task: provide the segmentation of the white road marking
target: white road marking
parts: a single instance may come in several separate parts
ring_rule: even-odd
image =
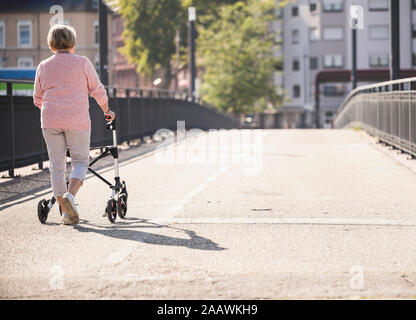
[[[154,219],[149,222],[154,223],[158,223],[168,221],[171,219],[173,219],[176,214],[185,207],[185,205],[189,203],[192,199],[200,193],[204,191],[209,185],[220,177],[224,173],[230,168],[230,165],[224,165],[217,171],[203,182],[203,183],[199,185],[186,195],[183,199],[178,201],[173,207],[160,217]],[[238,161],[247,155],[247,153],[243,152],[235,156],[234,161]]]
[[[228,166],[223,166],[212,175],[186,195],[184,198],[179,201],[169,210],[162,216],[158,218],[154,219],[149,222],[153,223],[157,223],[171,219],[181,210],[183,209],[185,205],[191,201],[194,197],[205,190],[210,184],[216,180],[225,172],[231,167]]]
[[[362,225],[385,226],[416,226],[416,220],[394,219],[378,219],[342,218],[172,218],[165,218],[166,219],[161,219],[157,222],[177,224],[271,224],[294,225],[300,225],[304,224],[309,225]]]

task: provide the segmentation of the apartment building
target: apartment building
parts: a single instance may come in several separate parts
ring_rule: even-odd
[[[72,26],[77,30],[77,42],[75,50],[77,54],[88,57],[98,70],[99,62],[99,49],[97,0],[74,0],[70,1],[48,0],[40,0],[34,1],[22,0],[0,1],[0,71],[15,70],[19,71],[24,70],[34,70],[41,61],[47,58],[52,54],[47,44],[47,35],[50,28],[50,21],[56,13],[52,8],[57,5],[62,6],[63,12],[63,23]],[[109,67],[110,75],[112,70],[111,59],[109,59]],[[109,54],[111,57],[113,51],[111,45],[109,48]],[[111,24],[111,13],[109,13],[109,29]],[[108,33],[110,36],[110,29]]]
[[[280,25],[282,44],[280,51],[284,58],[283,69],[283,76],[276,80],[277,86],[281,86],[286,93],[287,99],[282,110],[287,112],[296,113],[285,127],[314,127],[313,116],[315,105],[315,78],[319,71],[340,70],[352,70],[352,30],[350,26],[350,5],[358,5],[362,7],[363,28],[357,31],[358,59],[357,63],[358,69],[389,69],[390,42],[389,7],[389,0],[292,0],[280,11],[281,19]],[[401,69],[407,69],[416,68],[416,0],[401,0],[401,17],[400,21],[401,35]],[[330,127],[332,117],[346,96],[351,90],[351,84],[343,82],[323,84],[320,88],[320,127]]]

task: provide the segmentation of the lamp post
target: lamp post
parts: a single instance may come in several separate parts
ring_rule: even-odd
[[[353,28],[352,31],[352,89],[355,89],[357,86],[357,29]]]
[[[98,8],[99,28],[99,72],[100,80],[104,86],[109,84],[108,73],[108,37],[107,30],[108,32],[107,19],[107,7],[104,2],[104,0],[99,0]]]
[[[400,19],[400,1],[396,0],[390,0],[390,32],[391,30],[390,39],[391,46],[390,65],[390,79],[395,80],[400,78]]]
[[[352,85],[352,89],[355,89],[357,86],[357,30],[363,28],[363,8],[359,5],[352,5],[350,8],[350,26],[352,30],[352,70],[351,77]]]
[[[190,88],[192,100],[194,103],[195,99],[195,80],[196,76],[195,57],[195,29],[196,11],[195,7],[189,7],[188,10],[189,30],[189,34],[188,38],[189,42],[189,55],[190,77]]]

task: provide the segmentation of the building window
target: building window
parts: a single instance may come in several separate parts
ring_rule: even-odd
[[[310,12],[316,12],[317,10],[317,3],[316,1],[318,0],[310,0],[309,7]]]
[[[370,12],[371,11],[387,11],[389,8],[389,4],[388,0],[369,0],[368,3]]]
[[[292,17],[295,17],[299,15],[299,11],[298,6],[292,6]]]
[[[32,25],[31,21],[18,21],[18,46],[21,47],[32,47]]]
[[[17,62],[17,67],[22,68],[32,68],[33,66],[33,58],[31,57],[18,57]]]
[[[296,44],[299,43],[299,30],[295,29],[296,30],[292,30],[292,44]]]
[[[325,84],[323,87],[323,92],[324,96],[343,96],[345,91],[344,88],[343,84]]]
[[[299,98],[300,96],[300,87],[299,85],[295,85],[293,86],[293,90],[292,94],[293,98]]]
[[[309,29],[309,40],[312,42],[318,41],[319,39],[319,33],[317,28],[315,27]]]
[[[292,62],[292,70],[295,71],[299,71],[300,69],[300,63],[298,58],[294,58]]]
[[[94,44],[98,45],[99,43],[99,26],[98,21],[95,21],[94,24]]]
[[[323,0],[322,3],[322,7],[324,12],[342,12],[343,10],[343,4],[342,0]]]
[[[310,57],[310,68],[311,70],[315,70],[318,69],[319,65],[318,67],[318,57]]]
[[[4,48],[6,45],[6,40],[5,25],[4,21],[0,21],[0,48]]]
[[[370,40],[385,40],[389,39],[389,27],[390,26],[386,25],[374,26],[374,25],[369,27],[369,36]]]
[[[329,54],[324,56],[324,67],[327,68],[339,68],[343,67],[343,56],[339,54]]]
[[[324,27],[323,30],[323,39],[326,40],[332,41],[337,40],[343,40],[344,36],[343,35],[343,27]]]
[[[332,124],[334,113],[333,111],[326,111],[324,115],[325,115],[324,126],[324,128],[332,128]]]
[[[416,0],[412,0],[412,9],[415,10],[416,8]]]
[[[414,22],[412,25],[412,37],[415,38],[416,38],[416,25]]]
[[[370,53],[369,58],[369,65],[372,67],[384,66],[388,66],[389,64],[389,54],[387,53]]]

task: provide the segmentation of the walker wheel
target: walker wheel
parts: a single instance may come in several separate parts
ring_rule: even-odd
[[[39,221],[43,224],[45,223],[48,217],[48,212],[49,214],[50,209],[48,206],[49,201],[48,201],[44,199],[38,202],[38,207],[37,209],[38,213],[38,217]]]
[[[123,187],[121,191],[121,195],[118,200],[117,207],[117,211],[120,218],[124,219],[126,215],[127,211],[127,201],[128,195],[125,181],[122,182]]]
[[[118,216],[123,219],[125,218],[127,211],[127,196],[123,195],[121,196],[120,196],[118,200],[117,207]]]
[[[114,199],[110,199],[109,201],[108,199],[106,210],[107,216],[110,222],[113,223],[115,222],[117,215],[117,203]]]

